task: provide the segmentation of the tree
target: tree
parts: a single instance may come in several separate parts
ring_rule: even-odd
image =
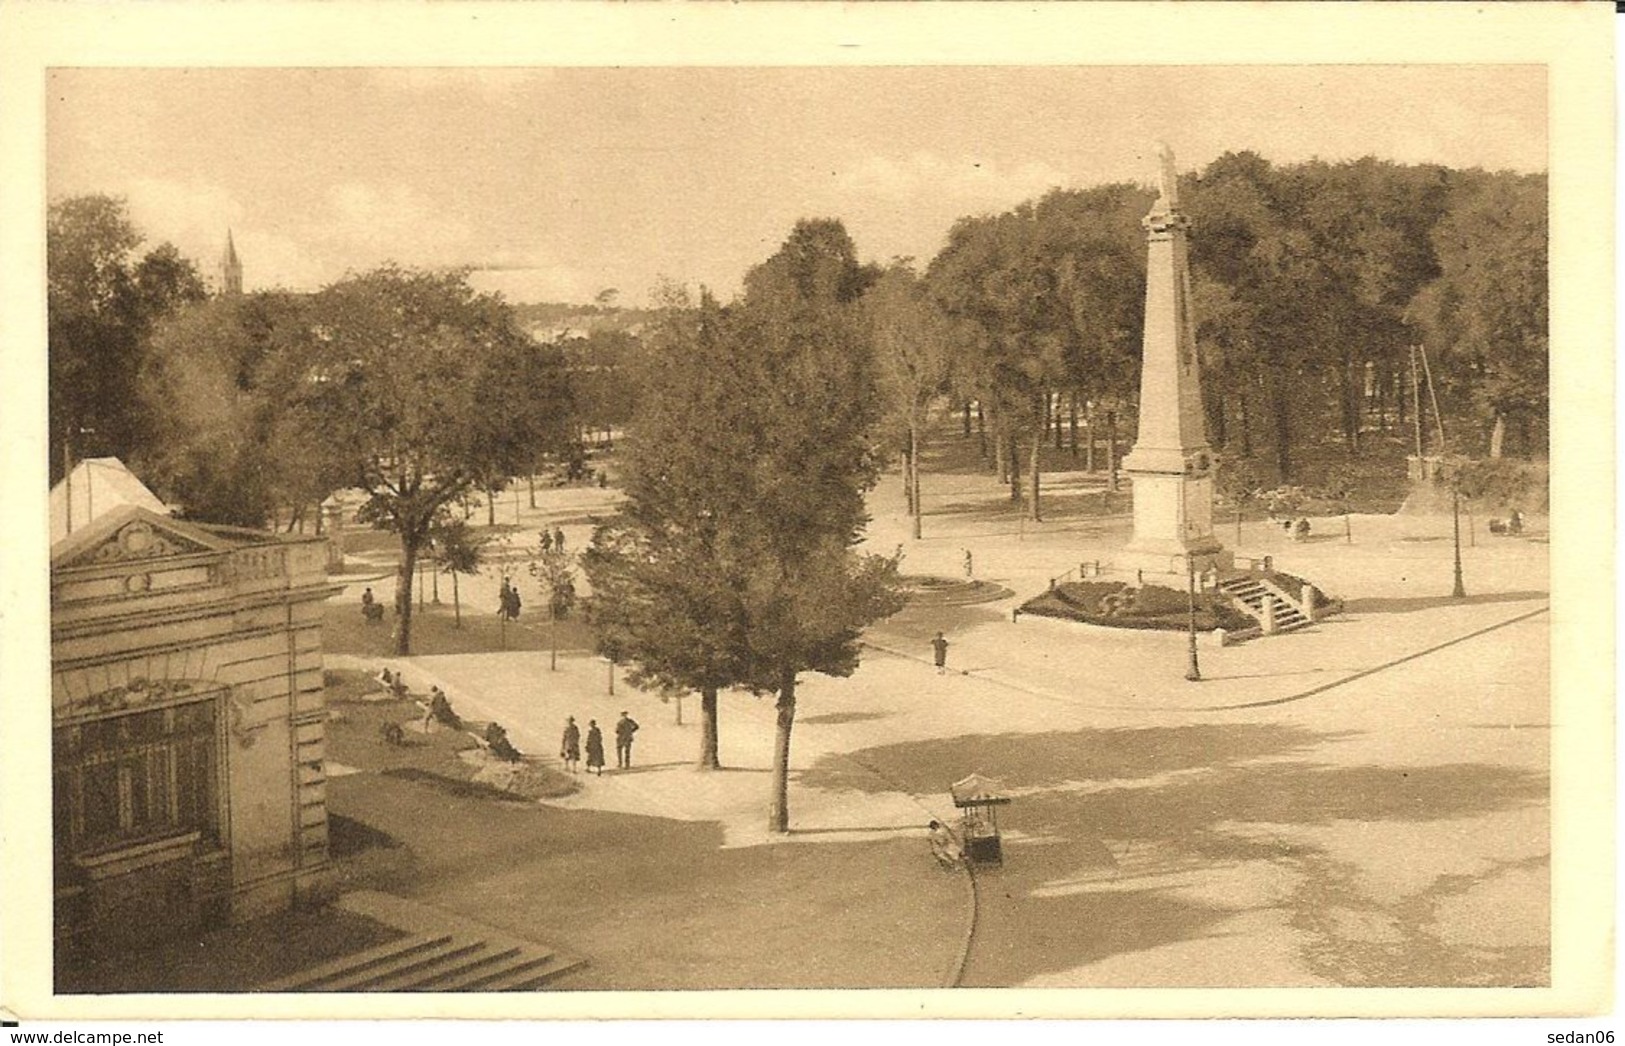
[[[864,625],[898,608],[893,562],[852,551],[864,518],[863,498],[878,472],[873,436],[880,410],[873,355],[855,304],[869,280],[839,222],[799,222],[781,251],[746,275],[744,300],[725,309],[706,295],[697,309],[669,308],[652,337],[626,448],[623,509],[615,521],[600,528],[583,562],[594,591],[589,610],[605,647],[632,663],[632,678],[671,692],[700,692],[703,718],[700,767],[717,766],[717,695],[726,688],[776,695],[777,726],[770,823],[777,832],[788,829],[788,762],[798,676],[806,670],[847,675],[857,664],[857,636]]]
[[[755,443],[770,421],[750,395],[768,378],[730,330],[730,317],[706,294],[694,309],[683,294],[672,292],[651,334],[648,351],[635,369],[638,405],[622,447],[622,486],[626,498],[615,520],[598,528],[581,561],[593,591],[586,610],[603,643],[631,662],[630,680],[668,694],[700,693],[702,726],[697,768],[720,769],[719,693],[745,679],[748,635],[740,593],[746,576],[737,541],[738,515],[749,492],[746,469]]]
[[[489,538],[476,533],[465,520],[453,517],[449,512],[443,511],[433,524],[430,534],[430,545],[436,569],[450,572],[452,577],[454,604],[454,627],[461,629],[459,575],[479,573]]]
[[[539,539],[528,568],[530,575],[537,580],[549,611],[550,637],[550,670],[557,670],[557,621],[569,615],[576,602],[575,573],[574,557],[548,540]]]
[[[539,349],[518,327],[502,299],[473,292],[462,272],[434,273],[388,266],[344,280],[320,292],[312,304],[311,323],[280,361],[288,387],[296,390],[292,411],[327,433],[328,447],[369,498],[360,512],[364,519],[399,536],[401,547],[397,604],[396,654],[410,654],[412,581],[418,558],[442,509],[496,476],[511,476],[523,469],[548,431],[547,421],[566,401],[561,369],[541,392],[514,377],[544,368]]]
[[[950,233],[948,245],[933,260],[926,276],[934,297],[963,326],[953,341],[955,383],[961,395],[992,404],[1001,462],[1008,453],[1013,501],[1022,496],[1014,452],[1022,435],[1030,437],[1028,510],[1034,520],[1041,520],[1039,454],[1053,393],[1067,388],[1087,402],[1125,397],[1132,388],[1139,345],[1145,274],[1144,238],[1138,224],[1150,200],[1142,190],[1123,183],[1077,192],[1055,192],[1001,215],[962,219]]]
[[[893,411],[900,415],[907,434],[906,477],[914,539],[921,539],[923,512],[919,468],[920,436],[926,409],[942,387],[947,377],[949,345],[953,336],[944,317],[927,296],[917,274],[905,260],[893,264],[863,298],[870,336],[877,356],[882,385]]]
[[[181,309],[158,324],[138,378],[138,402],[147,416],[150,439],[134,461],[156,490],[180,503],[187,518],[259,528],[285,511],[291,529],[308,509],[344,485],[347,477],[326,448],[329,434],[289,408],[290,396],[277,360],[283,341],[297,337],[305,321],[306,298],[274,292],[213,299]]]
[[[1066,339],[1055,319],[1058,307],[1052,270],[1034,244],[1040,233],[1033,204],[1024,204],[1011,213],[961,221],[950,231],[949,244],[933,261],[927,273],[934,296],[946,313],[960,322],[964,336],[955,339],[959,353],[979,358],[963,371],[979,378],[978,397],[992,406],[997,450],[1010,483],[1012,501],[1021,501],[1021,469],[1016,460],[1022,435],[1031,437],[1029,512],[1035,521],[1041,519],[1039,453],[1043,438],[1044,395],[1063,380]]]
[[[47,213],[47,288],[49,367],[49,445],[54,451],[68,441],[77,448],[86,444],[81,436],[94,434],[89,443],[104,452],[129,458],[150,439],[136,389],[146,346],[155,322],[184,304],[203,300],[206,291],[192,264],[165,242],[138,260],[134,255],[144,238],[129,220],[125,201],[104,195],[85,195],[52,202]],[[63,463],[51,454],[51,476],[59,478]]]
[[[902,608],[894,559],[854,552],[865,522],[864,495],[879,473],[871,437],[880,413],[872,351],[865,343],[861,319],[851,306],[867,279],[839,222],[799,222],[780,251],[746,276],[738,335],[759,363],[750,373],[762,382],[750,399],[772,423],[766,429],[747,470],[747,512],[734,527],[747,576],[742,590],[748,639],[746,687],[757,693],[775,693],[776,728],[768,829],[789,831],[788,771],[798,678],[803,671],[847,677],[858,664],[858,639],[865,626]]]
[[[1509,420],[1520,430],[1524,452],[1543,448],[1548,409],[1548,259],[1547,189],[1544,175],[1474,174],[1456,180],[1448,212],[1433,230],[1432,240],[1439,258],[1439,278],[1417,294],[1410,314],[1423,333],[1434,358],[1439,361],[1443,390],[1458,414],[1486,436],[1490,456],[1499,458]]]

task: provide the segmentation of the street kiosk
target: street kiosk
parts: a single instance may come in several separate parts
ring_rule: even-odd
[[[949,786],[954,806],[961,811],[961,831],[967,858],[973,862],[1002,864],[1002,847],[997,815],[998,807],[1009,804],[1011,799],[1000,782],[979,774],[973,774]]]

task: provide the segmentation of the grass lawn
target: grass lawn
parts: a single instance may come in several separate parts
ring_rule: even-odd
[[[425,782],[455,794],[507,801],[519,798],[548,798],[566,795],[579,789],[577,781],[553,768],[551,753],[524,753],[528,757],[517,765],[472,756],[479,745],[470,734],[483,732],[485,721],[465,720],[461,730],[437,722],[427,734],[420,732],[422,711],[414,699],[362,701],[360,695],[378,692],[377,684],[364,673],[344,670],[328,670],[325,679],[330,718],[325,736],[329,758],[347,767]],[[407,726],[403,743],[390,743],[383,738],[386,724]]]
[[[577,615],[551,625],[544,615],[531,618],[527,609],[518,622],[504,624],[491,608],[463,605],[459,628],[453,606],[448,602],[437,605],[427,602],[422,610],[414,609],[412,620],[412,654],[417,655],[480,653],[508,650],[548,650],[555,627],[559,651],[593,650],[597,641],[593,630]],[[358,604],[330,602],[323,608],[323,650],[332,653],[384,658],[394,655],[391,639],[392,620],[387,611],[384,621],[371,623],[364,621]]]

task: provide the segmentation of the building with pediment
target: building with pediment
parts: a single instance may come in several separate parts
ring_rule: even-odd
[[[322,601],[328,597],[325,539],[177,521],[138,504],[121,504],[76,525],[51,547],[51,617],[55,930],[59,959],[104,954],[209,923],[254,917],[325,896],[329,868],[323,743],[325,723],[320,622]]]

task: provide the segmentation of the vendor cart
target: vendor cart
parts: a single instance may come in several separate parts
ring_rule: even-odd
[[[979,774],[973,774],[949,786],[954,806],[961,811],[961,830],[965,853],[968,859],[975,862],[1002,864],[1002,847],[997,815],[997,807],[1011,803],[1011,799],[999,782]]]

